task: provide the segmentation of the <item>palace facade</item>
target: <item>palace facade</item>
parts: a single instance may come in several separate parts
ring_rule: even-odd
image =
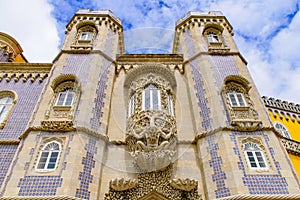
[[[183,18],[176,21],[172,54],[125,54],[122,22],[108,10],[93,11],[87,10],[79,10],[66,26],[66,36],[60,52],[52,63],[29,63],[22,53],[22,49],[16,40],[4,33],[0,34],[0,187],[0,199],[105,199],[160,200],[201,199],[205,200],[220,199],[300,199],[299,181],[296,170],[299,174],[299,154],[294,154],[288,144],[292,138],[298,141],[300,136],[296,132],[298,128],[290,135],[279,131],[275,123],[275,129],[272,122],[276,118],[284,126],[289,127],[283,120],[289,120],[296,124],[299,120],[299,109],[286,118],[287,112],[276,111],[267,98],[261,98],[247,68],[247,63],[236,47],[233,38],[233,28],[221,12],[190,12]]]

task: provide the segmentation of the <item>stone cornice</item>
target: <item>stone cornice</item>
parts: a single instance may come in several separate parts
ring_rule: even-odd
[[[180,73],[184,74],[184,68],[182,63],[183,61],[183,55],[179,54],[119,54],[118,53],[116,61],[117,59],[116,74],[118,74],[122,69],[126,72],[127,72],[131,69],[135,68],[141,65],[146,63],[149,64],[156,64],[158,63],[173,70],[178,69]]]
[[[231,35],[233,35],[232,29],[233,31],[233,29],[231,25],[223,14],[219,11],[202,12],[196,11],[189,11],[185,17],[178,20],[176,22],[175,32],[177,32],[184,31],[197,24],[202,25],[200,24],[213,23],[218,23],[223,26],[222,27],[226,28]]]
[[[121,20],[119,18],[115,18],[112,11],[108,10],[105,10],[91,11],[88,9],[81,9],[75,14],[67,25],[66,28],[66,32],[70,31],[74,25],[78,24],[77,23],[85,20],[92,21],[96,24],[97,24],[101,25],[102,23],[107,25],[114,31],[121,32],[123,31],[122,24]]]
[[[28,134],[32,131],[49,131],[50,133],[61,132],[70,132],[70,131],[74,132],[78,131],[85,132],[90,135],[94,136],[100,139],[101,139],[106,142],[109,142],[109,140],[108,136],[100,134],[97,132],[88,128],[79,126],[70,127],[69,129],[65,131],[59,130],[56,131],[50,130],[49,129],[42,126],[32,126],[28,128],[27,128],[22,135],[19,136],[19,140],[18,141],[23,139],[27,137]],[[1,145],[1,140],[0,143]]]
[[[282,137],[281,140],[284,146],[289,153],[297,156],[300,156],[300,142],[295,141],[287,138]]]
[[[0,66],[0,82],[4,79],[8,82],[12,80],[12,79],[16,82],[18,82],[21,78],[25,83],[29,78],[33,83],[37,78],[41,82],[47,77],[52,67],[52,63],[1,63]]]

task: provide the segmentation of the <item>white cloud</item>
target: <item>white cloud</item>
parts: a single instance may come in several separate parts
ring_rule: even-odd
[[[21,45],[28,60],[32,62],[46,61],[51,62],[58,52],[59,39],[56,27],[64,30],[65,21],[71,17],[70,13],[80,8],[86,8],[88,3],[90,9],[109,9],[113,11],[116,17],[120,17],[124,25],[131,27],[130,30],[125,31],[126,50],[136,52],[140,49],[153,49],[171,53],[170,48],[171,42],[170,37],[173,33],[176,20],[184,16],[189,10],[200,10],[204,11],[219,10],[223,12],[234,28],[236,44],[248,62],[249,69],[261,94],[300,103],[300,94],[297,87],[300,81],[300,60],[298,50],[300,43],[300,15],[299,11],[291,22],[288,16],[294,13],[299,6],[298,0],[264,0],[205,0],[201,1],[193,0],[180,1],[174,0],[167,0],[163,1],[149,0],[134,1],[130,0],[104,0],[100,1],[92,0],[81,2],[50,0],[56,10],[55,15],[57,19],[51,17],[51,7],[46,0],[29,0],[25,1],[11,0],[3,3],[0,15],[1,19],[7,19],[0,21],[0,30],[13,36]],[[59,29],[61,37],[63,32]]]
[[[23,53],[29,62],[50,62],[54,59],[58,52],[58,48],[59,40],[56,28],[56,21],[51,16],[51,11],[52,7],[48,4],[46,0],[27,0],[25,1],[11,0],[1,4],[1,8],[0,17],[2,19],[0,22],[0,31],[8,34],[15,38],[19,43],[24,51]]]

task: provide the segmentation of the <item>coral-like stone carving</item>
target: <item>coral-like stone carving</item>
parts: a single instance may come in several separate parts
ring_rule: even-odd
[[[176,153],[175,146],[176,148],[177,137],[176,126],[175,121],[173,117],[164,113],[165,112],[150,110],[142,111],[135,114],[128,120],[127,133],[126,138],[126,142],[133,158],[136,160],[138,166],[143,170],[149,171],[153,171],[161,169],[168,166],[173,160]]]
[[[197,188],[198,184],[199,183],[195,180],[187,179],[181,180],[183,179],[172,179],[170,182],[171,186],[177,189],[178,189],[190,192],[192,190],[196,188]]]
[[[172,165],[169,165],[168,167],[162,170],[158,171],[145,173],[141,173],[137,175],[137,180],[138,184],[134,188],[121,191],[118,191],[112,188],[110,188],[108,193],[105,194],[105,200],[113,200],[126,199],[135,200],[139,199],[143,200],[158,199],[180,200],[185,199],[194,200],[198,200],[202,199],[198,193],[197,186],[189,191],[179,189],[172,186],[171,184],[173,169]]]
[[[73,126],[73,121],[43,121],[41,122],[42,128],[43,130],[50,131],[72,131],[76,129]]]
[[[131,189],[137,186],[137,181],[135,180],[130,180],[132,179],[126,180],[123,178],[120,179],[114,179],[110,181],[110,188],[111,188],[117,191],[122,191],[126,190]]]

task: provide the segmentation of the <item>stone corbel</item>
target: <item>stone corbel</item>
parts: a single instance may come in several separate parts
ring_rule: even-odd
[[[262,127],[262,122],[258,120],[249,119],[245,119],[239,120],[240,119],[235,119],[233,120],[232,120],[231,124],[234,128],[235,129],[239,131],[253,131],[260,130]]]
[[[194,189],[197,188],[198,184],[198,181],[189,179],[188,178],[183,180],[181,179],[174,179],[170,180],[170,185],[174,188],[181,190],[183,190],[189,192]]]
[[[111,188],[117,191],[122,191],[126,190],[131,189],[137,186],[137,181],[133,179],[130,179],[126,180],[123,178],[119,179],[118,178],[111,180],[109,184],[110,188]]]

